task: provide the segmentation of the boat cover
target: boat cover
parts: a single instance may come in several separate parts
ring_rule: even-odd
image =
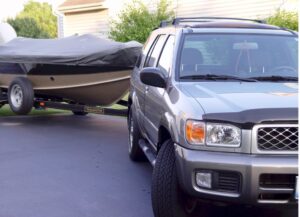
[[[73,66],[90,66],[109,67],[132,68],[135,64],[138,57],[141,51],[142,46],[140,43],[133,41],[125,43],[117,42],[104,39],[87,33],[86,35],[74,36],[58,39],[40,39],[16,38],[7,43],[0,46],[0,62],[5,63],[17,63],[26,65],[27,70],[29,70],[38,64],[72,65]]]

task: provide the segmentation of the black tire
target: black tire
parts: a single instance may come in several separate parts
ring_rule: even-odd
[[[170,139],[164,143],[159,152],[157,157],[155,166],[153,171],[152,184],[152,204],[154,215],[156,217],[186,217],[191,216],[195,210],[197,206],[197,200],[190,197],[182,191],[179,185],[176,169],[174,145],[172,141]]]
[[[0,100],[4,98],[2,89],[0,87]],[[1,104],[0,102],[0,107],[1,109],[4,105],[5,104]]]
[[[142,135],[141,134],[137,123],[133,115],[132,110],[130,107],[128,114],[128,120],[129,138],[128,142],[129,150],[129,155],[131,160],[139,162],[146,161],[146,157],[139,145],[139,140],[142,139]]]
[[[15,114],[20,115],[26,115],[31,112],[34,102],[34,91],[31,83],[28,79],[20,77],[12,81],[12,82],[9,87],[8,92],[8,101],[11,109]]]
[[[77,116],[86,116],[88,113],[87,112],[79,111],[72,111],[73,114]]]

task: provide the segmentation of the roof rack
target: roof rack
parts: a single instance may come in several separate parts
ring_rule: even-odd
[[[240,18],[222,17],[185,17],[178,17],[180,18],[175,18],[172,23],[173,25],[177,25],[183,22],[207,22],[215,20],[228,20],[245,21],[249,21],[259,23],[263,23],[261,24],[267,23],[263,20],[251,19]]]
[[[161,21],[160,26],[161,27],[165,27],[172,24],[173,25],[179,25],[180,23],[189,22],[195,23],[204,22],[210,22],[216,20],[228,20],[245,21],[249,21],[263,24],[267,23],[263,20],[250,19],[240,18],[239,18],[221,17],[180,17],[173,19],[173,21],[169,21],[165,20],[166,21]]]

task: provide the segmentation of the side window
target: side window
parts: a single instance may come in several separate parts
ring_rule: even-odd
[[[144,67],[152,67],[156,64],[158,59],[163,46],[166,38],[166,35],[160,35],[156,42],[156,44],[151,49],[147,56],[146,61]]]
[[[155,37],[155,38],[151,35],[147,40],[143,47],[142,53],[137,62],[136,66],[139,68],[143,67],[143,66],[146,61],[145,62],[148,53],[150,53],[149,50],[153,48],[157,41],[158,37]]]
[[[174,48],[175,36],[171,35],[168,39],[164,47],[158,63],[158,68],[160,68],[168,77],[168,75],[170,71],[171,66],[173,57],[173,52]]]

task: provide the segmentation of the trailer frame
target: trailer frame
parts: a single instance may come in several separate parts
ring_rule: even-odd
[[[116,109],[105,107],[97,106],[93,106],[78,104],[61,100],[50,99],[36,98],[33,104],[33,108],[38,109],[45,109],[49,108],[70,111],[75,112],[73,113],[79,112],[87,114],[89,113],[102,115],[106,115],[119,116],[126,117],[128,114],[128,109]],[[10,103],[8,101],[7,93],[0,88],[0,108],[5,105]],[[128,102],[125,100],[119,100],[116,104],[126,107],[128,107]]]

